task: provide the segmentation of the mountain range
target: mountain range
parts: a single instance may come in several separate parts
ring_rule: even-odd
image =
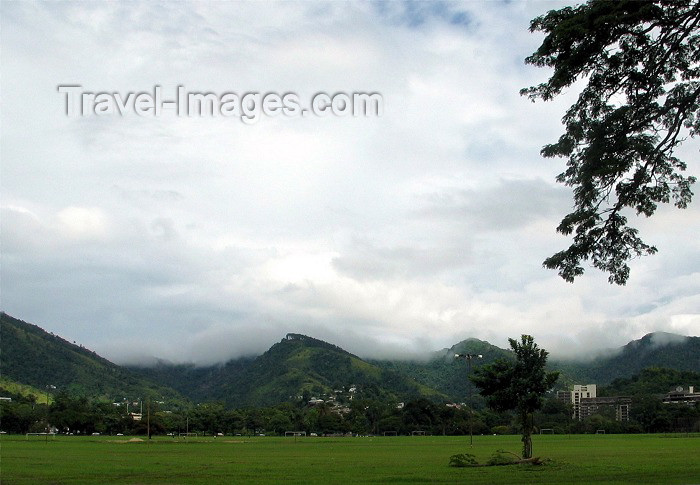
[[[130,367],[118,366],[89,350],[46,332],[39,327],[2,313],[0,320],[0,393],[13,383],[43,390],[50,384],[72,393],[112,400],[137,397],[164,399],[174,403],[220,401],[234,407],[273,405],[282,402],[308,399],[341,392],[374,399],[400,401],[421,397],[436,401],[464,401],[469,393],[479,400],[476,390],[469,387],[467,363],[453,358],[456,353],[479,354],[482,358],[471,361],[474,368],[501,358],[512,358],[509,351],[477,339],[468,339],[432,354],[422,361],[365,360],[332,344],[301,334],[288,334],[260,356],[235,359],[220,365],[205,367],[161,361],[150,367]],[[659,367],[700,373],[700,338],[657,332],[645,336],[609,353],[586,362],[550,360],[549,367],[562,373],[557,387],[564,388],[573,383],[607,384],[616,379],[629,378],[645,368]]]
[[[174,365],[162,362],[152,367],[132,367],[130,370],[153,381],[168,385],[196,401],[213,400],[222,401],[231,406],[262,406],[326,395],[338,390],[346,392],[353,388],[360,396],[377,399],[388,399],[396,401],[419,396],[437,399],[447,399],[447,396],[400,373],[365,361],[335,345],[305,335],[289,334],[258,357],[232,360],[221,366],[198,368],[192,365]]]

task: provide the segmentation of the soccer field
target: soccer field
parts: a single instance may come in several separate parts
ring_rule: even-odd
[[[158,437],[149,441],[141,437],[87,437],[59,436],[54,439],[4,435],[0,442],[0,477],[3,484],[28,483],[256,483],[296,482],[301,483],[541,483],[594,482],[617,483],[700,483],[700,435],[542,435],[534,437],[534,454],[552,460],[541,466],[520,465],[472,468],[454,468],[448,466],[450,456],[457,453],[473,453],[482,464],[498,449],[519,453],[520,436],[474,436],[474,447],[469,447],[469,437],[436,437],[432,436],[332,438],[305,437],[295,438],[254,437],[182,438]]]

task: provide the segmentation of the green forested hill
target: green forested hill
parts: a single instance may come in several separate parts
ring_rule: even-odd
[[[639,373],[645,369],[658,367],[680,371],[700,372],[700,337],[687,337],[661,332],[656,332],[633,341],[618,349],[611,350],[605,355],[589,361],[560,360],[550,359],[548,369],[560,371],[560,376],[556,388],[566,388],[574,384],[596,383],[600,385],[606,385],[617,379],[624,379]],[[454,353],[482,354],[484,359],[476,359],[472,361],[473,368],[490,363],[499,358],[511,358],[510,352],[477,339],[467,339],[448,349],[435,353],[426,361],[372,361],[377,365],[407,375],[413,376],[417,381],[434,388],[456,401],[461,400],[470,392],[465,361],[455,361]],[[477,394],[473,387],[470,391]]]
[[[651,367],[660,367],[682,371],[689,371],[700,372],[700,337],[687,337],[663,332],[649,333],[640,339],[632,341],[620,348],[609,352],[607,356],[601,356],[589,362],[583,362],[556,360],[551,361],[549,367],[562,371],[564,378],[581,384],[590,383],[607,384],[616,379],[629,377]]]
[[[469,380],[467,363],[463,360],[455,359],[455,354],[467,354],[482,355],[482,359],[476,358],[471,361],[473,369],[485,364],[489,364],[500,358],[512,358],[510,352],[475,338],[470,338],[456,344],[450,348],[432,353],[426,361],[372,361],[375,365],[415,378],[418,382],[431,387],[446,395],[453,401],[465,401],[471,390],[473,395],[477,395],[477,390]]]
[[[146,376],[177,387],[184,394],[194,399],[219,400],[233,406],[262,406],[331,394],[335,390],[347,390],[354,386],[359,396],[397,401],[417,397],[446,398],[438,392],[390,369],[384,369],[367,362],[335,345],[302,335],[291,334],[257,358],[233,360],[223,366],[198,369],[192,366],[172,366],[162,365],[149,369],[133,369]]]
[[[223,365],[200,367],[190,363],[182,364],[175,364],[160,360],[153,366],[146,367],[136,366],[128,366],[129,370],[150,380],[174,389],[192,401],[197,403],[215,400],[230,402],[237,402],[242,400],[237,396],[232,398],[223,398],[219,388],[224,381],[233,381],[240,375],[244,374],[255,358],[238,358],[230,361]],[[228,387],[234,387],[234,394],[242,394],[242,390],[233,386]]]
[[[477,405],[481,402],[467,375],[467,365],[464,360],[455,360],[454,353],[482,354],[484,358],[472,360],[473,369],[501,358],[511,358],[510,352],[477,339],[467,339],[450,348],[435,352],[424,361],[366,361],[332,344],[299,334],[291,334],[258,357],[236,359],[220,365],[203,368],[185,364],[174,365],[163,362],[151,368],[124,368],[114,364],[87,349],[70,343],[37,327],[2,313],[0,320],[0,376],[42,390],[51,385],[74,394],[118,400],[125,398],[148,397],[178,401],[186,398],[196,402],[221,401],[230,406],[264,406],[292,400],[323,396],[334,391],[356,387],[357,396],[392,401],[406,401],[416,397],[425,397],[437,401],[464,402],[471,392]],[[548,367],[562,372],[556,388],[565,388],[574,383],[606,385],[617,379],[628,378],[649,367],[661,367],[678,371],[700,372],[700,337],[689,337],[655,332],[589,362],[558,361],[551,360]],[[656,383],[666,380],[656,375]]]
[[[182,397],[171,389],[150,382],[82,347],[71,343],[57,336],[48,333],[39,327],[14,318],[4,313],[0,313],[0,372],[2,376],[15,382],[32,386],[40,390],[45,390],[47,385],[56,386],[56,392],[65,391],[74,394],[120,401],[124,398],[149,397],[156,399],[166,398],[172,401],[181,401]]]
[[[673,369],[653,367],[643,370],[639,373],[627,378],[619,378],[614,380],[609,384],[601,388],[600,395],[624,395],[628,396],[651,395],[663,395],[669,392],[673,388],[680,386],[684,387],[693,386],[697,389],[700,389],[700,372],[690,371],[684,371]]]

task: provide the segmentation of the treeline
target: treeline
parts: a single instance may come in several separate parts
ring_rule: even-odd
[[[538,429],[551,429],[557,434],[573,433],[571,434],[592,433],[602,430],[609,434],[622,433],[694,432],[700,432],[700,403],[690,406],[682,404],[664,404],[660,398],[655,396],[639,396],[633,397],[629,415],[629,421],[617,421],[615,408],[601,406],[597,413],[582,420],[574,420],[571,416],[571,405],[554,399],[549,399],[545,401],[542,411],[535,414],[535,422]]]
[[[3,401],[0,405],[0,428],[7,433],[45,432],[48,425],[58,433],[130,435],[196,433],[201,434],[282,435],[287,431],[304,431],[308,434],[392,434],[407,435],[417,431],[435,435],[469,435],[470,424],[474,434],[513,434],[519,431],[512,413],[496,413],[487,409],[470,411],[468,407],[438,404],[422,398],[407,402],[403,407],[376,400],[358,399],[341,408],[326,402],[311,406],[302,402],[281,404],[273,407],[227,409],[223,403],[205,403],[183,408],[172,408],[165,402],[143,402],[143,414],[139,420],[131,414],[141,409],[132,406],[128,415],[126,406],[59,393],[49,405],[30,397],[14,396],[12,401]],[[541,411],[534,416],[536,429],[552,429],[556,433],[593,433],[602,429],[609,433],[700,431],[700,406],[666,405],[657,398],[649,397],[633,403],[629,422],[616,422],[613,410],[605,410],[583,421],[572,421],[570,405],[552,398],[546,400]]]
[[[601,395],[607,396],[622,395],[635,397],[656,396],[660,398],[672,389],[681,384],[685,387],[689,385],[693,385],[698,389],[700,382],[700,372],[667,368],[653,367],[649,367],[644,369],[637,374],[627,378],[620,378],[613,380],[609,385],[604,386],[600,389]]]
[[[143,413],[139,419],[128,413],[125,405],[117,405],[59,393],[49,405],[29,397],[15,396],[12,401],[3,401],[0,405],[2,430],[9,433],[45,432],[48,426],[59,433],[88,434],[148,434],[176,434],[188,432],[201,434],[282,435],[287,431],[305,431],[309,434],[381,434],[388,431],[407,435],[414,431],[423,431],[427,434],[467,434],[469,429],[469,414],[467,410],[439,405],[424,399],[409,402],[400,409],[397,405],[373,400],[356,400],[343,407],[324,402],[312,406],[300,403],[284,403],[272,407],[228,409],[220,402],[204,403],[184,409],[169,410],[167,403],[149,402],[143,404]],[[487,413],[486,420],[490,426],[506,425],[511,417]]]

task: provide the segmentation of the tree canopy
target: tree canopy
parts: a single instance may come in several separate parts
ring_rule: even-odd
[[[564,279],[571,282],[584,272],[582,262],[590,260],[593,266],[609,274],[609,283],[626,284],[630,271],[628,263],[632,258],[655,253],[658,249],[643,241],[635,228],[629,225],[628,216],[632,213],[653,216],[659,203],[672,203],[679,208],[686,208],[692,197],[691,186],[697,179],[683,174],[687,164],[676,156],[676,150],[687,138],[697,134],[700,126],[700,2],[696,0],[590,0],[584,5],[553,10],[532,20],[530,30],[547,34],[539,49],[525,60],[527,64],[555,69],[548,81],[520,91],[532,100],[550,100],[575,83],[584,83],[578,99],[564,114],[565,132],[556,143],[545,145],[541,152],[544,157],[563,157],[568,159],[566,170],[557,177],[558,182],[574,188],[574,210],[564,217],[557,229],[561,234],[574,236],[572,245],[544,260],[544,267],[557,270]]]

